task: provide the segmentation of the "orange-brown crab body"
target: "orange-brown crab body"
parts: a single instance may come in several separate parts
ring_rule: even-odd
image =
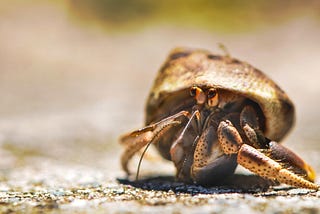
[[[123,136],[120,141],[127,147],[122,157],[122,167],[129,173],[127,165],[132,156],[143,147],[153,142],[163,157],[174,162],[177,169],[177,179],[188,182],[194,182],[207,185],[214,184],[225,177],[233,173],[238,164],[261,176],[291,185],[315,189],[319,188],[313,182],[315,174],[311,167],[290,150],[275,142],[281,141],[291,128],[294,122],[294,106],[283,90],[264,74],[247,63],[225,56],[214,55],[204,50],[178,48],[173,50],[159,72],[147,101],[146,110],[146,127]]]

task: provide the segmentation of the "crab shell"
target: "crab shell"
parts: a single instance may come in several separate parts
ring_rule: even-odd
[[[149,95],[146,107],[146,125],[161,119],[166,115],[159,115],[159,108],[165,108],[166,103],[164,102],[167,97],[172,96],[183,90],[188,90],[191,86],[213,87],[219,90],[225,90],[245,97],[253,101],[259,105],[264,117],[264,133],[267,138],[279,142],[288,132],[294,124],[294,107],[292,102],[283,90],[273,81],[260,71],[247,63],[227,56],[214,55],[205,50],[197,49],[176,48],[170,54],[168,58],[160,70]],[[180,102],[178,97],[175,102]]]

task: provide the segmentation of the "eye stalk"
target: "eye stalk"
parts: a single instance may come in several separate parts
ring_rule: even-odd
[[[206,99],[206,95],[205,94],[201,88],[196,86],[192,86],[190,89],[190,95],[191,97],[195,97],[195,99],[197,102],[197,104],[201,104],[205,103]]]
[[[209,106],[212,107],[217,106],[219,102],[217,90],[213,88],[210,88],[207,93],[208,103]]]

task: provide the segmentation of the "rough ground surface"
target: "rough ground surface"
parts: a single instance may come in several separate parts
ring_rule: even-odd
[[[222,42],[228,47],[232,55],[249,62],[264,71],[279,83],[297,105],[297,121],[295,129],[286,139],[285,144],[299,154],[320,174],[320,116],[319,112],[320,96],[319,76],[320,36],[319,23],[308,17],[301,17],[281,25],[262,29],[257,32],[234,35],[221,35],[197,30],[161,26],[124,34],[107,33],[93,28],[87,29],[72,22],[61,8],[52,5],[22,6],[9,4],[1,8],[0,21],[0,213],[20,212],[73,213],[189,213],[320,213],[320,192],[281,186],[269,186],[271,183],[241,170],[242,174],[227,179],[217,187],[209,188],[173,182],[174,169],[171,164],[150,157],[144,160],[141,171],[141,179],[136,182],[128,181],[119,166],[120,147],[117,143],[118,136],[122,133],[142,126],[144,102],[156,72],[170,49],[176,46],[202,47],[218,52],[217,43]],[[136,160],[131,165],[132,170],[136,170]]]
[[[124,179],[112,180],[105,179],[99,172],[83,168],[65,169],[59,165],[50,164],[51,170],[56,174],[46,172],[41,176],[41,170],[31,175],[27,175],[32,169],[25,168],[24,172],[18,174],[24,178],[10,178],[16,182],[6,181],[6,185],[2,185],[0,195],[1,205],[0,209],[1,213],[22,212],[41,212],[52,213],[67,212],[84,213],[88,212],[103,213],[109,212],[118,213],[161,213],[165,212],[176,213],[297,213],[320,213],[319,201],[320,197],[320,192],[286,187],[279,187],[268,188],[268,182],[254,176],[238,175],[220,186],[207,188],[199,186],[176,183],[172,177],[160,177],[145,179],[135,182],[130,182]],[[67,170],[67,174],[60,174],[56,172]],[[37,179],[33,178],[36,174]]]

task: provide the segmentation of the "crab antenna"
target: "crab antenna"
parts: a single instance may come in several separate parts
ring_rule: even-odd
[[[225,55],[225,56],[230,58],[231,56],[231,55],[226,46],[222,43],[218,43],[218,45],[219,49],[223,51]]]
[[[139,161],[136,174],[136,181],[138,180],[139,176],[140,168],[142,161],[143,158],[147,150],[153,141],[155,139],[153,138],[146,146],[141,155]]]

